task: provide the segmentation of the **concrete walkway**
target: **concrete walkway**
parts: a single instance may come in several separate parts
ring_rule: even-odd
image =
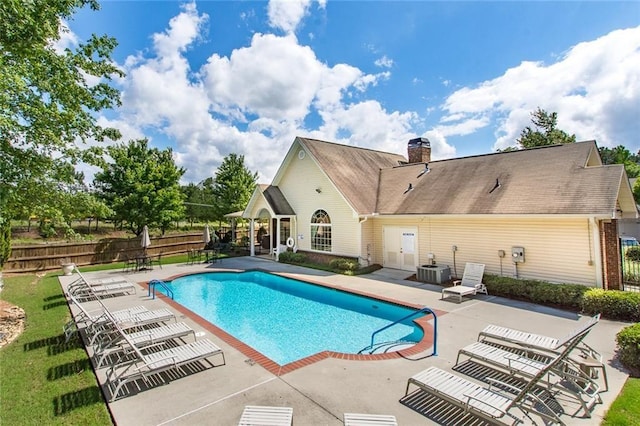
[[[214,264],[184,265],[167,265],[152,271],[125,274],[129,280],[140,283],[155,279],[168,279],[177,275],[206,271],[259,269],[286,274],[295,277],[421,305],[447,312],[438,318],[438,356],[432,357],[429,352],[411,357],[377,361],[356,361],[328,358],[279,376],[272,374],[238,350],[202,327],[190,317],[177,311],[179,321],[184,321],[224,350],[227,365],[186,373],[168,382],[133,393],[108,404],[117,425],[188,425],[201,424],[236,425],[245,405],[292,406],[295,425],[341,425],[344,412],[395,415],[400,425],[447,424],[483,424],[457,411],[442,406],[422,392],[410,392],[410,397],[404,398],[407,378],[433,365],[449,371],[456,362],[457,350],[475,341],[479,332],[488,324],[496,324],[556,337],[561,337],[575,328],[579,319],[575,313],[484,295],[468,298],[459,304],[449,300],[440,300],[440,287],[406,280],[410,272],[383,269],[369,275],[350,277],[282,264],[260,258],[228,258]],[[627,375],[613,359],[616,333],[627,324],[602,319],[584,341],[604,355],[608,365],[609,391],[602,394],[603,403],[595,406],[590,419],[563,415],[563,421],[570,425],[597,425],[623,386]],[[142,285],[136,295],[116,297],[102,300],[111,311],[142,304],[151,309],[169,306],[163,300],[150,298]],[[124,275],[119,271],[104,271],[85,274],[89,279]],[[106,368],[101,368],[96,373],[101,386],[105,384]],[[61,285],[64,289],[75,277],[60,276]],[[98,307],[96,302],[87,302],[88,309]],[[215,356],[211,362],[220,363]],[[78,309],[72,305],[72,313]]]

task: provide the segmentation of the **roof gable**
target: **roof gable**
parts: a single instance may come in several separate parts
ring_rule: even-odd
[[[270,216],[291,216],[296,214],[278,187],[270,185],[261,184],[256,186],[252,195],[243,213],[242,217],[249,218],[258,216],[258,210],[262,207],[267,209]]]
[[[401,155],[306,138],[295,138],[314,159],[336,188],[358,214],[370,214],[375,211],[380,172],[382,169],[391,168],[407,160]]]

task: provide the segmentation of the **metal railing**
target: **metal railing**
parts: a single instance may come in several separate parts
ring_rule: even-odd
[[[427,307],[426,307],[414,312],[383,327],[375,331],[371,335],[371,342],[369,347],[362,350],[374,348],[374,344],[375,336],[379,333],[395,325],[415,316],[422,314],[431,314],[434,319],[434,334],[433,349],[432,356],[437,356],[437,316],[434,311]]]
[[[148,296],[154,296],[151,298],[155,299],[156,295],[156,286],[160,286],[161,288],[165,290],[167,296],[169,296],[172,300],[174,299],[174,295],[172,290],[167,286],[165,282],[157,279],[156,279],[149,281],[148,288]]]

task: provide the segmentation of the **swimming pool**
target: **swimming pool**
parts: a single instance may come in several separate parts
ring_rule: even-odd
[[[216,272],[190,275],[178,278],[166,284],[173,293],[174,301],[200,316],[280,365],[284,365],[323,351],[357,354],[371,343],[371,334],[377,330],[416,311],[416,310],[375,299],[260,271],[241,272]],[[390,342],[401,341],[416,343],[423,338],[423,330],[414,323],[411,318],[378,333],[375,342]]]

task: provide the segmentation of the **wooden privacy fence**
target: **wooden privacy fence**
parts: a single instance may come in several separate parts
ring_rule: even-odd
[[[142,251],[140,236],[132,238],[107,238],[92,242],[38,244],[12,247],[11,256],[4,265],[3,271],[8,273],[29,272],[56,269],[60,268],[62,263],[70,262],[80,266],[84,265],[101,264],[121,261]],[[147,253],[152,256],[160,254],[165,255],[184,253],[190,249],[203,248],[202,232],[197,233],[179,234],[151,238],[151,245],[147,249]]]

